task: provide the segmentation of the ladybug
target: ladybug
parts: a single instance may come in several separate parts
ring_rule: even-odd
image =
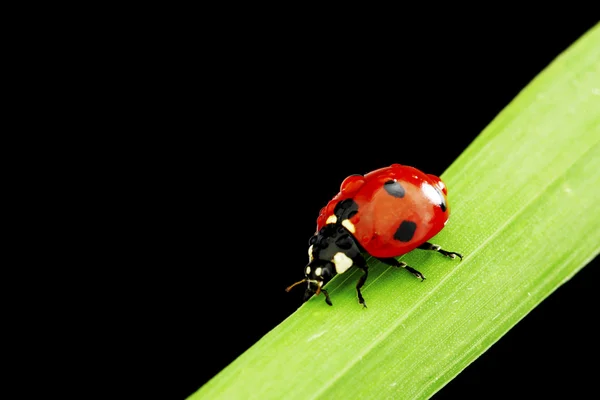
[[[341,274],[353,267],[360,268],[363,272],[356,285],[359,305],[367,306],[360,290],[367,280],[368,274],[367,256],[371,256],[388,265],[404,268],[422,281],[426,278],[420,272],[395,258],[416,249],[431,250],[451,258],[462,258],[462,254],[444,250],[438,245],[427,241],[441,231],[448,221],[450,212],[446,186],[440,178],[406,165],[395,164],[363,175],[350,175],[342,183],[339,192],[319,213],[315,235],[310,238],[308,252],[309,262],[304,271],[306,278],[286,288],[288,292],[297,285],[306,282],[308,286],[304,295],[305,302],[313,295],[323,293],[327,304],[332,305],[328,292],[322,287],[337,274]]]

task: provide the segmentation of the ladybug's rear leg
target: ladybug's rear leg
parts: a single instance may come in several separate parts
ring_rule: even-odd
[[[462,261],[463,256],[461,254],[444,250],[438,245],[427,242],[426,242],[417,247],[420,249],[436,251],[448,257],[453,258],[459,257]]]
[[[421,281],[425,280],[425,278],[422,273],[411,267],[405,263],[390,257],[391,258],[376,258],[380,261],[388,265],[393,266],[400,268],[403,268],[418,278],[422,280]]]

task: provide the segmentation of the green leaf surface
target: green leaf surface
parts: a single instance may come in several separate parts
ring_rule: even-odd
[[[416,251],[403,256],[402,260],[418,268],[428,278],[422,283],[406,272],[370,260],[370,276],[362,292],[369,307],[363,310],[357,303],[354,286],[361,272],[352,270],[336,277],[327,285],[334,307],[326,306],[322,296],[311,299],[192,395],[189,399],[416,399],[429,398],[478,357],[538,304],[600,253],[600,56],[600,26],[596,26],[561,55],[523,90],[490,124],[442,176],[448,187],[452,215],[448,224],[432,241],[447,249],[465,254],[462,263],[433,252]]]

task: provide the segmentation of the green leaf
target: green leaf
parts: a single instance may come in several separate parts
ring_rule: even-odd
[[[448,187],[452,216],[447,227],[432,240],[448,250],[464,253],[465,258],[462,262],[424,251],[409,253],[401,259],[417,268],[429,278],[422,283],[408,274],[370,260],[370,275],[363,292],[369,308],[363,309],[357,303],[354,287],[360,272],[354,271],[339,275],[327,285],[335,307],[326,306],[322,296],[311,299],[197,391],[189,399],[284,399],[393,398],[398,399],[429,398],[478,357],[538,304],[583,267],[600,252],[600,51],[600,28],[599,24],[576,42],[525,88],[490,124],[442,176]]]

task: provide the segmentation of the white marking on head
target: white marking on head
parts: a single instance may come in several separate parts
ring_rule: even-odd
[[[350,258],[345,254],[341,252],[339,252],[334,255],[332,261],[335,265],[336,271],[339,274],[343,273],[350,268],[353,264],[353,262],[351,258]]]
[[[335,224],[337,221],[337,217],[333,214],[329,216],[326,221],[326,224]]]
[[[305,271],[305,275],[309,275],[311,271],[311,270],[310,266],[307,266]]]
[[[421,188],[426,197],[433,203],[436,204],[443,204],[444,200],[441,195],[439,191],[434,187],[427,183],[422,183]]]
[[[320,276],[322,272],[322,268],[321,267],[317,267],[315,270],[315,274],[316,276]]]
[[[313,245],[310,245],[308,249],[309,263],[313,261]]]
[[[356,231],[354,224],[348,219],[347,219],[343,221],[342,220],[342,225],[349,231],[352,233],[355,233]]]

